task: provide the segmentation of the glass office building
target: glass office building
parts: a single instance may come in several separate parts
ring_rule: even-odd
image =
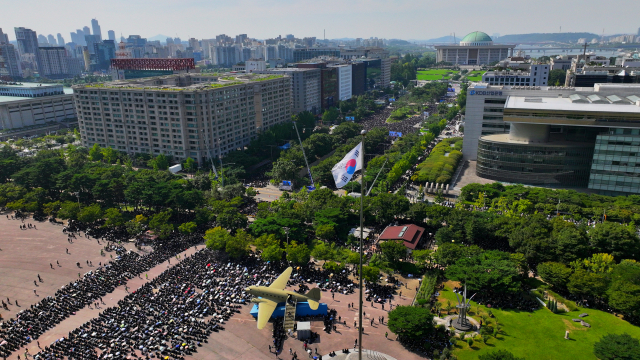
[[[640,129],[619,129],[611,129],[609,134],[603,134],[598,136],[596,140],[590,176],[588,185],[589,189],[597,190],[601,193],[612,195],[618,195],[631,193],[640,194]]]

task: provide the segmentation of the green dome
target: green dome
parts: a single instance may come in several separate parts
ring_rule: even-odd
[[[472,42],[492,42],[492,40],[490,36],[483,32],[479,31],[475,31],[475,32],[470,33],[464,37],[461,41],[462,43],[467,42],[471,43]]]

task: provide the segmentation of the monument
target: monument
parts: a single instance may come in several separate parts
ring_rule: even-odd
[[[465,283],[462,300],[456,292],[456,297],[458,301],[458,305],[456,307],[459,313],[458,317],[453,319],[452,326],[456,329],[462,331],[470,331],[474,329],[474,325],[467,319],[467,313],[470,306],[469,304],[471,300],[475,295],[475,294],[467,300],[467,292],[466,285]]]

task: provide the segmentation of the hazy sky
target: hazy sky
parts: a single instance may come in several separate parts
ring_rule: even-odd
[[[261,39],[294,33],[295,37],[315,36],[321,40],[325,28],[327,38],[357,37],[366,38],[370,37],[412,39],[427,39],[448,35],[454,32],[459,38],[476,29],[488,33],[513,34],[539,32],[558,32],[562,25],[562,32],[574,32],[585,31],[601,34],[604,28],[605,34],[622,33],[636,33],[640,24],[640,0],[614,0],[607,2],[591,0],[575,1],[543,0],[521,2],[498,0],[466,0],[444,1],[406,0],[264,0],[258,1],[244,0],[0,0],[0,27],[12,40],[16,39],[13,27],[24,26],[44,35],[61,33],[67,42],[71,41],[69,33],[89,25],[92,18],[98,19],[105,39],[108,30],[114,30],[118,36],[134,34],[150,37],[160,34],[187,39],[191,37],[206,39],[222,33],[232,36],[242,33]]]

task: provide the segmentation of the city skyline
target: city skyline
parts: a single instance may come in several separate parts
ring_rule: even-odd
[[[505,1],[496,0],[481,3],[468,0],[460,0],[454,9],[446,3],[422,3],[406,0],[400,0],[392,4],[378,0],[343,2],[331,0],[321,3],[285,0],[273,3],[242,0],[231,3],[216,1],[190,0],[178,3],[170,0],[155,1],[151,7],[149,2],[127,2],[120,0],[84,2],[76,0],[63,0],[53,3],[34,0],[27,0],[22,3],[35,10],[24,16],[9,11],[0,13],[0,27],[7,29],[18,27],[31,28],[39,34],[66,34],[91,24],[91,19],[96,18],[103,29],[115,31],[117,38],[134,34],[144,37],[153,37],[160,34],[172,37],[206,39],[223,33],[232,36],[245,33],[254,38],[263,39],[293,34],[297,37],[315,37],[322,39],[326,30],[326,39],[369,37],[425,40],[455,33],[459,36],[477,30],[489,33],[511,34],[561,32],[587,32],[604,34],[635,33],[639,27],[633,11],[622,12],[606,23],[582,25],[592,10],[593,6],[573,7],[568,3],[541,0],[531,8],[514,10],[498,9],[509,4]],[[631,9],[640,7],[633,0],[621,0],[619,6]],[[13,1],[0,0],[0,8],[10,8]],[[69,21],[68,12],[83,14],[82,18],[74,17]],[[7,30],[11,41],[15,41],[15,34]],[[501,20],[487,22],[491,18]],[[235,16],[220,16],[227,13]],[[306,13],[314,16],[300,16]],[[523,13],[530,21],[523,19]]]

